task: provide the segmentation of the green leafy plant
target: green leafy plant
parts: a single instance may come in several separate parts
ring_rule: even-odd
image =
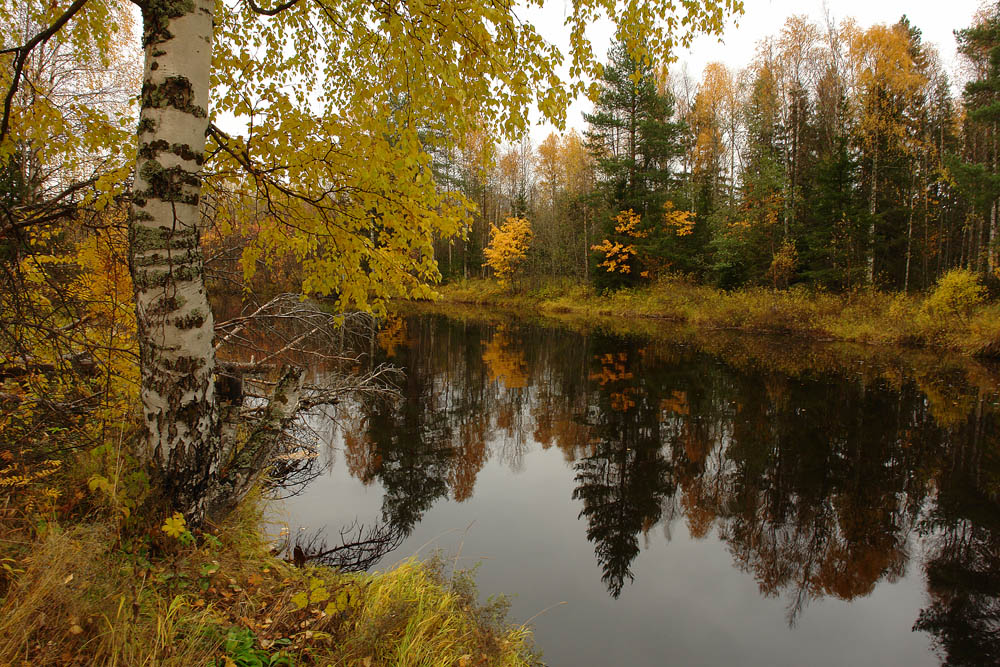
[[[295,663],[292,656],[283,651],[279,650],[273,653],[257,647],[257,639],[253,632],[245,628],[231,628],[227,634],[224,644],[224,657],[211,663],[212,667],[273,667],[277,666],[294,667]],[[274,641],[274,646],[286,646],[291,642],[285,638]]]
[[[347,586],[342,586],[334,590],[332,595],[328,589],[327,584],[321,579],[312,576],[309,583],[309,590],[300,592],[291,597],[291,601],[299,610],[304,609],[311,604],[327,603],[322,611],[328,615],[334,615],[348,610],[358,605],[358,595],[351,592]]]

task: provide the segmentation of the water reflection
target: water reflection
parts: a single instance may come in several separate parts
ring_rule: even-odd
[[[341,416],[346,463],[354,478],[383,487],[382,521],[407,535],[429,508],[446,498],[460,503],[474,496],[477,476],[490,459],[518,471],[530,447],[559,448],[576,485],[572,494],[610,595],[617,598],[634,579],[632,567],[651,531],[658,527],[669,537],[680,521],[694,539],[716,534],[726,544],[735,566],[754,578],[762,595],[785,599],[788,623],[794,624],[810,601],[826,597],[849,600],[869,595],[880,583],[897,581],[912,566],[925,571],[928,604],[915,615],[914,629],[932,634],[947,665],[1000,663],[1000,457],[997,436],[998,399],[991,374],[976,365],[973,372],[941,364],[856,364],[844,370],[809,348],[752,351],[744,343],[693,345],[597,332],[585,333],[519,324],[473,324],[434,316],[391,321],[379,337],[383,357],[405,369],[402,401],[344,406]]]

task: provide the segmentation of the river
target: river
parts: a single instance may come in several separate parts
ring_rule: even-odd
[[[460,319],[426,314],[393,318],[379,335],[375,360],[400,366],[402,400],[350,402],[308,423],[321,442],[318,477],[279,507],[291,529],[334,536],[353,521],[391,528],[399,538],[371,569],[385,569],[404,557],[440,550],[451,565],[474,567],[481,597],[502,592],[511,597],[510,620],[533,624],[537,646],[548,665],[902,665],[993,664],[1000,659],[1000,408],[994,371],[968,360],[947,361],[934,352],[903,355],[716,333],[673,335],[654,322],[643,332],[578,327],[499,316]]]

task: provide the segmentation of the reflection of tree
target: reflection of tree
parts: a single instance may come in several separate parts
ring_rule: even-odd
[[[366,425],[366,420],[362,418],[355,420],[342,420],[345,463],[352,476],[359,480],[366,486],[370,485],[374,479],[381,465],[381,458],[374,444],[363,430]]]
[[[471,419],[461,424],[458,433],[459,437],[456,447],[456,456],[450,472],[449,479],[454,499],[459,502],[465,501],[471,497],[477,476],[485,463],[488,455],[486,444],[486,431],[487,421],[481,414],[478,419]]]
[[[958,446],[954,446],[942,471],[937,504],[921,527],[931,543],[930,555],[925,566],[930,604],[920,612],[913,629],[931,633],[946,665],[973,665],[1000,664],[1000,443],[997,438],[997,421],[992,415],[983,415],[983,399],[979,398],[972,417],[966,420]]]
[[[639,553],[638,534],[658,522],[664,497],[673,493],[670,467],[661,454],[659,438],[659,403],[642,394],[629,367],[630,355],[626,352],[598,356],[599,370],[590,377],[596,381],[597,410],[592,411],[596,418],[591,431],[597,440],[594,453],[575,464],[577,487],[572,497],[584,501],[580,516],[588,519],[587,538],[595,544],[595,552],[604,572],[602,579],[614,597],[620,596],[626,579],[632,580],[631,564]]]
[[[474,496],[476,478],[488,459],[514,467],[533,444],[558,447],[575,471],[575,493],[610,594],[620,596],[641,548],[640,535],[659,523],[668,537],[674,520],[697,539],[715,533],[728,547],[737,566],[754,577],[764,595],[787,597],[791,621],[815,598],[852,600],[870,594],[879,583],[897,580],[905,572],[915,525],[932,545],[926,571],[931,599],[914,627],[934,635],[951,664],[998,661],[1000,612],[1000,468],[993,401],[956,388],[960,400],[949,399],[950,384],[960,381],[945,374],[913,378],[895,368],[862,369],[848,378],[830,371],[810,373],[808,358],[760,365],[752,355],[734,366],[687,348],[591,334],[583,335],[524,325],[497,327],[425,318],[406,320],[407,339],[395,347],[393,362],[405,367],[404,399],[395,405],[353,405],[344,434],[345,458],[353,476],[385,486],[384,521],[409,531],[442,496],[464,501]]]
[[[529,375],[527,365],[521,351],[521,344],[511,339],[505,327],[499,326],[490,340],[486,345],[482,358],[488,370],[490,380],[502,381],[505,386],[511,389],[528,387]]]
[[[418,360],[408,368],[403,389],[404,397],[397,406],[378,402],[368,414],[368,433],[380,461],[377,476],[384,488],[383,507],[383,520],[409,533],[436,500],[447,495],[449,470],[454,451],[451,445],[450,427],[445,413],[432,409],[436,402],[431,378],[418,371]],[[412,358],[412,354],[407,353],[400,356]]]
[[[810,599],[827,596],[848,600],[869,594],[880,580],[895,581],[905,570],[909,533],[925,493],[914,475],[922,462],[921,451],[906,448],[903,425],[920,428],[931,419],[912,394],[904,397],[875,386],[866,388],[847,383],[787,382],[783,388],[772,378],[764,395],[749,377],[737,388],[739,411],[727,455],[735,465],[729,481],[729,511],[723,534],[740,566],[753,573],[765,595],[790,594],[789,618],[791,622]],[[902,405],[915,406],[908,412]]]
[[[387,357],[392,358],[396,356],[397,347],[405,346],[408,336],[405,319],[399,316],[389,316],[383,324],[377,336],[377,342]]]

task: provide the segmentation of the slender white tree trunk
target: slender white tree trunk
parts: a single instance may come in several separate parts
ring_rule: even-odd
[[[987,256],[988,262],[987,266],[990,277],[995,276],[996,264],[996,253],[995,246],[997,233],[998,207],[997,200],[994,200],[991,205],[990,223],[988,237],[988,249]]]
[[[997,233],[998,203],[995,197],[991,203],[990,221],[987,252],[987,269],[990,277],[993,278],[995,274],[996,264],[996,252],[995,245]],[[998,153],[997,146],[997,123],[994,121],[991,138],[992,144],[992,173],[997,174]]]
[[[908,293],[909,289],[912,251],[912,233],[913,225],[914,207],[911,194],[909,197],[910,207],[908,218],[907,233],[906,256],[905,266],[904,283],[903,291]]]
[[[870,194],[869,211],[870,218],[868,236],[867,277],[868,286],[874,286],[875,282],[876,223],[877,197],[878,159],[878,147],[876,143],[873,160],[872,179]]]

